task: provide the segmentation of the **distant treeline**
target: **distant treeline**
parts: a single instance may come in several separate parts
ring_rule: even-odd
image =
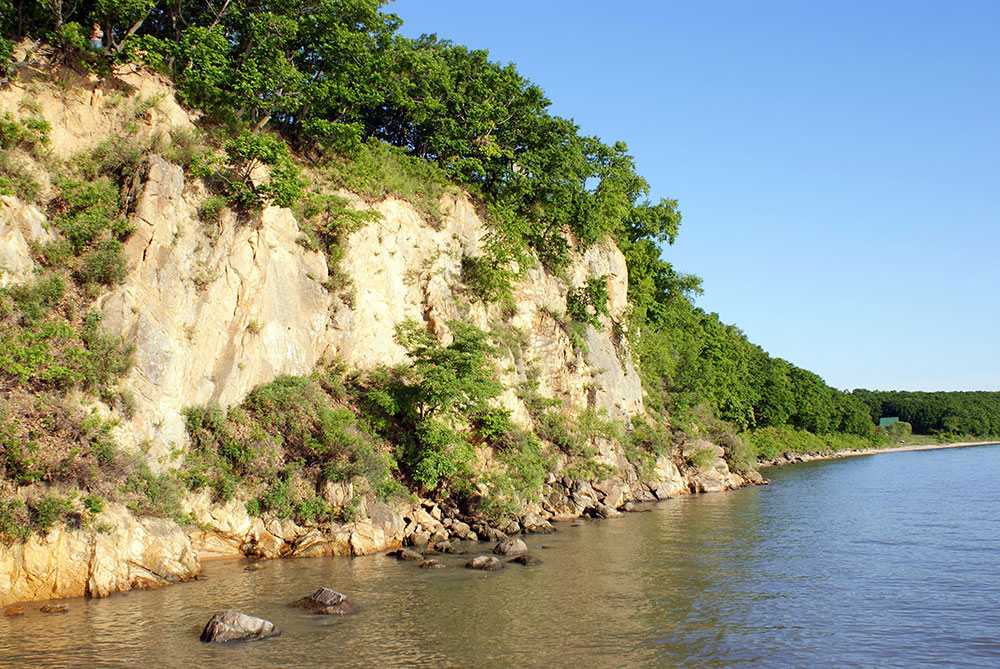
[[[1000,392],[971,391],[963,392],[871,391],[857,388],[851,395],[868,406],[873,420],[877,421],[881,417],[896,417],[911,424],[914,432],[920,434],[965,434],[983,437],[1000,436]]]

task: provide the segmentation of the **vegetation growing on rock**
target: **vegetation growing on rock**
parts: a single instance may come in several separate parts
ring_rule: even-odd
[[[701,282],[675,271],[660,253],[678,234],[681,217],[675,201],[648,202],[649,189],[624,145],[581,135],[573,121],[552,115],[541,88],[482,52],[428,36],[414,41],[395,34],[400,22],[377,0],[343,0],[267,5],[242,0],[128,1],[57,3],[23,0],[0,5],[2,70],[15,77],[27,63],[11,63],[14,43],[27,36],[56,45],[52,62],[105,76],[115,67],[139,61],[172,77],[184,102],[202,114],[199,130],[173,128],[167,137],[130,140],[153,102],[136,95],[123,110],[121,133],[68,161],[47,154],[49,125],[29,108],[0,117],[0,192],[40,203],[48,213],[52,234],[32,250],[40,273],[0,288],[0,440],[4,493],[37,483],[66,489],[0,505],[0,532],[19,539],[71,513],[96,518],[105,499],[126,501],[135,511],[185,519],[179,503],[185,489],[208,489],[220,502],[242,495],[251,514],[308,523],[352,520],[361,496],[387,500],[407,489],[461,505],[464,511],[498,522],[540,502],[545,477],[554,469],[576,481],[598,481],[631,472],[650,478],[672,458],[691,475],[709,474],[720,465],[714,447],[683,448],[706,439],[722,448],[730,469],[743,474],[784,450],[870,446],[875,408],[898,406],[882,396],[837,392],[814,374],[765,353],[738,330],[692,304]],[[424,322],[403,322],[395,336],[407,362],[360,372],[327,366],[310,375],[281,376],[256,388],[235,405],[199,404],[183,412],[190,445],[173,444],[181,470],[164,472],[116,448],[107,415],[66,408],[70,391],[128,417],[131,396],[117,381],[130,370],[130,345],[102,331],[94,300],[128,275],[122,246],[131,238],[142,157],[155,150],[182,168],[200,197],[197,214],[211,247],[227,219],[256,226],[266,206],[290,207],[298,218],[300,245],[326,255],[326,288],[350,306],[356,288],[341,269],[347,237],[381,217],[363,206],[392,197],[408,200],[432,227],[443,224],[442,197],[464,190],[489,222],[489,233],[459,262],[465,300],[490,308],[499,325],[491,331],[457,319],[432,330]],[[539,307],[572,342],[571,364],[585,364],[588,337],[598,330],[613,332],[617,358],[641,369],[646,411],[640,415],[567,405],[544,394],[510,322],[515,285],[540,265],[548,276],[561,277],[566,310]],[[597,272],[574,282],[566,274],[582,252],[606,242],[620,249],[627,264],[629,312],[611,314],[608,275]],[[977,408],[910,422],[935,430],[997,434]],[[205,265],[189,277],[202,292],[215,282],[217,268]],[[83,37],[83,25],[102,25],[107,42],[95,49]],[[355,496],[331,505],[324,490],[348,483]],[[527,413],[517,418],[500,400],[508,389]],[[244,324],[247,336],[264,338],[267,324],[255,319]],[[624,452],[624,460],[609,465],[609,442]],[[49,177],[44,185],[33,178],[32,164]]]

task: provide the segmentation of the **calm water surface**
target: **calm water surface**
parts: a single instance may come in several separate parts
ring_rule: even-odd
[[[424,570],[383,557],[272,561],[259,571],[246,572],[242,561],[207,563],[208,580],[98,600],[69,600],[70,614],[42,616],[34,603],[24,617],[0,620],[0,666],[416,666],[812,666],[1000,666],[1000,445],[971,448],[878,455],[768,469],[771,486],[666,501],[621,519],[566,525],[555,535],[528,537],[529,546],[546,564],[488,574],[461,569],[466,557],[442,556],[449,569]],[[275,621],[283,636],[257,643],[210,645],[198,642],[199,632],[214,611],[230,607]],[[364,609],[360,615],[342,618],[311,615],[284,605],[324,585],[346,592]],[[473,544],[468,547],[486,552],[490,546]]]

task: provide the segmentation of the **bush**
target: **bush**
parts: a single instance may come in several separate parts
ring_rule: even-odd
[[[23,542],[27,539],[30,534],[30,528],[25,517],[25,513],[23,509],[24,505],[22,501],[17,499],[11,500],[0,500],[0,535],[11,540]]]
[[[76,271],[77,278],[83,283],[93,283],[111,286],[121,283],[127,275],[127,266],[122,251],[123,247],[122,242],[116,239],[107,239],[97,243],[83,255]]]
[[[145,462],[137,462],[135,466],[135,470],[127,479],[121,491],[131,497],[127,506],[138,514],[168,517],[183,525],[190,522],[190,516],[182,511],[181,502],[183,495],[183,488],[175,472],[167,472],[158,475],[153,473]]]
[[[36,529],[42,532],[47,532],[64,513],[70,510],[71,505],[68,500],[55,496],[44,496],[29,503],[32,516],[32,526]]]
[[[88,494],[82,500],[84,507],[91,515],[98,515],[105,509],[105,503],[104,499],[97,495],[93,494]]]
[[[251,210],[257,210],[268,204],[284,207],[292,207],[301,197],[304,184],[300,177],[300,171],[291,160],[286,142],[273,135],[264,133],[257,134],[245,132],[226,143],[225,149],[232,167],[228,193],[229,201],[235,206]],[[270,168],[270,180],[264,184],[255,184],[252,177],[255,170],[262,165]]]
[[[217,224],[221,218],[221,214],[227,203],[226,197],[220,196],[211,196],[202,200],[199,207],[198,215],[202,223],[211,224]]]
[[[430,221],[438,222],[443,218],[439,204],[444,194],[455,190],[445,171],[427,162],[408,155],[402,150],[378,141],[372,141],[361,145],[355,153],[331,158],[324,174],[332,181],[334,186],[351,190],[375,202],[392,196],[407,200],[412,204]]]
[[[63,179],[55,182],[61,193],[52,205],[55,214],[53,221],[56,228],[65,235],[72,246],[75,254],[79,254],[95,242],[102,233],[109,232],[123,237],[133,231],[120,212],[117,187],[108,177],[100,177],[90,181],[84,181],[77,179]]]
[[[607,276],[603,275],[599,277],[588,277],[584,286],[567,292],[567,314],[573,322],[592,324],[595,327],[599,327],[599,316],[608,314],[608,303],[610,296],[607,287]]]

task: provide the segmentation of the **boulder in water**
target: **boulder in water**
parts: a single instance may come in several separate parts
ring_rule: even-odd
[[[398,560],[405,561],[421,561],[425,558],[421,553],[410,549],[401,548],[387,553],[387,557],[394,557]]]
[[[507,555],[515,553],[522,553],[527,551],[527,547],[524,541],[516,537],[508,537],[498,542],[494,548],[492,553],[499,555]]]
[[[437,569],[444,568],[446,566],[437,560],[433,559],[422,561],[418,566],[423,569]]]
[[[69,608],[67,605],[61,604],[58,605],[52,604],[48,605],[45,605],[40,608],[40,612],[48,614],[55,613],[64,613],[68,612]]]
[[[517,563],[526,566],[535,566],[543,564],[542,560],[532,555],[525,553],[507,561],[510,563]]]
[[[476,556],[466,563],[465,568],[470,569],[474,569],[486,571],[497,571],[506,567],[498,558],[491,556]]]
[[[343,594],[326,587],[322,587],[311,595],[289,603],[287,606],[303,608],[314,613],[330,615],[338,615],[353,614],[359,612],[359,608]]]
[[[215,613],[205,626],[200,638],[201,641],[220,643],[239,640],[257,640],[279,635],[280,631],[269,621],[231,610],[226,610]]]
[[[5,609],[4,613],[4,617],[12,617],[22,615],[24,614],[24,609],[23,605],[17,604],[13,604]]]

